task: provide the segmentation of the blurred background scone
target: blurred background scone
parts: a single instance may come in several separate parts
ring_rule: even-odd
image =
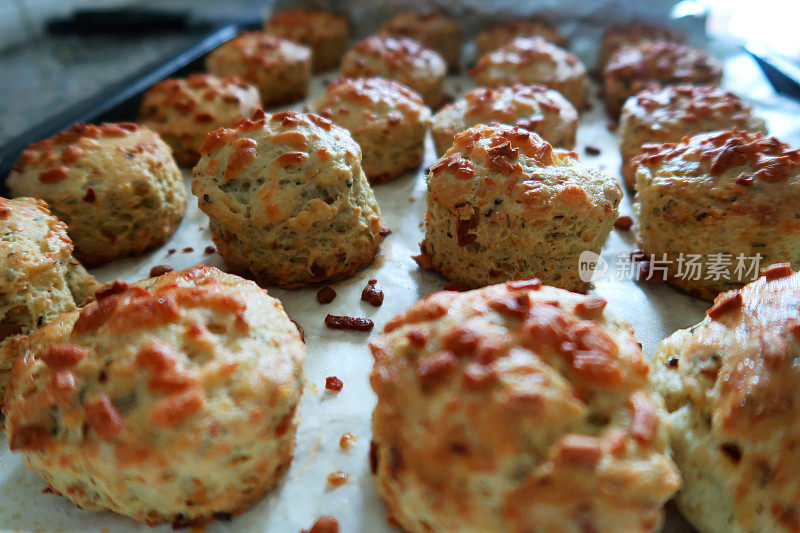
[[[800,204],[800,150],[792,150],[774,137],[768,138],[761,134],[732,130],[698,135],[678,144],[648,145],[644,147],[644,154],[633,160],[636,167],[636,209],[639,219],[637,241],[645,254],[669,261],[668,281],[701,298],[712,300],[718,293],[737,287],[754,279],[759,267],[778,262],[790,262],[793,268],[800,268],[800,226],[796,206]],[[699,276],[686,262],[692,255],[702,271]]]
[[[451,71],[459,70],[462,41],[462,33],[458,22],[449,17],[441,10],[429,9],[418,11],[405,11],[398,13],[389,20],[380,28],[379,32],[398,37],[408,37],[439,53],[442,57]]]
[[[290,288],[347,277],[370,263],[378,252],[384,229],[379,208],[361,165],[361,150],[348,131],[319,116],[288,111],[270,115],[258,111],[252,118],[240,121],[235,129],[221,129],[209,134],[201,150],[202,157],[195,169],[192,190],[197,197],[199,206],[210,218],[210,231],[218,251],[232,271],[256,278],[259,283]]]
[[[450,280],[474,287],[510,280],[540,277],[544,282],[574,291],[585,291],[590,285],[578,276],[579,255],[586,250],[598,253],[611,230],[622,194],[616,180],[593,168],[580,165],[574,152],[554,148],[537,135],[519,127],[493,124],[475,126],[456,135],[454,145],[429,169],[425,239],[422,244],[421,264],[430,263]]]
[[[751,115],[750,107],[737,96],[714,85],[695,85],[681,84],[648,89],[628,98],[622,110],[618,132],[622,159],[621,172],[627,186],[633,189],[635,172],[630,163],[635,156],[640,155],[642,144],[655,143],[679,142],[685,136],[692,136],[700,133],[737,128],[748,131],[767,132],[764,121]]]
[[[675,30],[652,24],[635,21],[612,26],[604,34],[601,42],[596,66],[598,71],[602,72],[608,62],[618,49],[627,45],[634,45],[643,42],[663,42],[684,43],[685,35]]]
[[[435,108],[442,104],[446,98],[444,90],[444,82],[447,71],[446,63],[438,52],[424,46],[412,39],[380,35],[370,37],[355,44],[353,48],[346,53],[342,60],[341,71],[343,76],[356,78],[377,76],[397,80],[420,94],[428,105]]]
[[[18,198],[11,200],[0,197],[0,270],[3,274],[0,286],[0,341],[10,335],[22,333],[26,334],[49,321],[60,313],[73,310],[95,291],[96,282],[72,256],[73,246],[67,234],[66,225],[50,214],[45,202],[31,198]],[[0,385],[0,406],[2,403],[2,389]]]
[[[16,337],[2,346],[2,357],[14,360],[3,412],[11,450],[20,451],[28,467],[40,474],[52,489],[87,510],[111,510],[151,525],[169,521],[181,526],[206,523],[216,516],[243,512],[275,485],[293,457],[297,407],[302,390],[305,349],[297,328],[286,315],[280,302],[252,283],[208,267],[200,266],[130,285],[117,281],[98,290],[96,300],[79,311],[68,313],[28,337]]]
[[[476,49],[476,57],[481,57],[511,42],[518,37],[530,38],[535,37],[540,37],[560,47],[564,47],[568,44],[566,39],[555,27],[548,24],[536,21],[515,20],[509,22],[492,26],[480,32],[475,39]]]
[[[209,53],[206,57],[206,68],[210,73],[219,77],[237,76],[255,85],[259,92],[262,103],[266,108],[288,103],[301,99],[306,96],[311,78],[311,49],[283,38],[261,32],[252,31],[242,33]]]
[[[518,84],[541,84],[559,92],[579,110],[586,107],[588,92],[588,77],[584,66],[577,57],[540,37],[526,38],[521,37],[483,56],[469,72],[477,85],[488,87]]]
[[[662,401],[647,388],[648,365],[629,325],[604,311],[606,301],[544,286],[534,280],[496,285],[465,293],[441,292],[426,297],[387,323],[384,334],[370,344],[376,362],[369,380],[378,398],[372,420],[371,462],[379,493],[388,507],[389,516],[410,533],[437,531],[483,532],[492,531],[538,531],[574,533],[648,532],[657,530],[663,519],[663,505],[678,488],[680,476],[669,456]]]
[[[797,459],[797,443],[800,436],[798,409],[800,402],[800,369],[796,363],[800,344],[796,333],[800,324],[800,273],[794,275],[785,263],[766,270],[765,276],[739,290],[720,295],[704,320],[690,329],[678,331],[663,342],[654,355],[652,381],[665,398],[668,411],[667,422],[674,457],[685,483],[675,499],[682,514],[702,533],[795,532],[800,518],[800,463]]]
[[[158,133],[161,137],[172,149],[174,157],[179,165],[189,167],[193,166],[199,158],[199,149],[207,134],[221,127],[230,127],[237,119],[248,117],[261,106],[258,89],[237,77],[218,78],[210,74],[191,74],[187,79],[167,79],[156,84],[143,95],[139,118],[140,123]]]
[[[645,41],[635,45],[626,45],[618,49],[608,62],[603,72],[603,89],[607,112],[613,118],[617,118],[626,99],[644,89],[665,85],[682,83],[703,84],[718,84],[722,77],[722,65],[718,60],[712,57],[704,50],[670,42],[659,42]]]
[[[431,112],[419,94],[396,81],[376,77],[372,78],[338,78],[328,85],[325,94],[311,104],[311,110],[348,130],[361,148],[363,169],[372,184],[389,180],[420,164],[424,154],[424,140],[431,118]]]
[[[275,35],[312,48],[312,70],[316,73],[337,67],[347,47],[349,38],[349,23],[346,17],[328,11],[297,8],[289,8],[281,11],[271,16],[264,24],[264,32]]]
[[[452,144],[456,134],[474,125],[494,122],[517,126],[537,133],[553,146],[567,148],[574,147],[578,121],[578,114],[573,105],[558,92],[539,85],[516,85],[510,86],[502,86],[494,88],[477,88],[438,111],[433,118],[432,136],[438,153],[442,155]]]
[[[147,250],[161,245],[170,237],[182,219],[186,207],[187,195],[180,172],[168,146],[155,132],[132,123],[109,123],[100,125],[77,124],[51,138],[30,145],[22,154],[6,182],[13,196],[27,196],[44,199],[54,214],[67,225],[69,234],[75,245],[74,255],[87,266],[96,266],[121,258],[140,254]]]

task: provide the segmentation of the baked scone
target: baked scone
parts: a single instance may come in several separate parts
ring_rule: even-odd
[[[622,194],[617,181],[596,169],[580,165],[575,153],[553,147],[536,134],[519,127],[492,124],[475,126],[456,135],[453,146],[431,167],[428,177],[427,208],[425,219],[425,239],[421,245],[423,256],[428,256],[433,267],[451,280],[472,288],[504,281],[540,277],[545,283],[576,291],[586,291],[590,284],[581,280],[577,269],[580,254],[587,250],[598,253],[611,230]]]
[[[444,82],[447,71],[446,63],[436,51],[423,46],[417,41],[407,38],[399,38],[383,35],[376,35],[358,42],[343,57],[341,71],[343,76],[355,78],[377,76],[397,80],[420,94],[428,105],[435,108],[442,104],[446,98],[444,90]]]
[[[370,182],[374,184],[389,180],[420,164],[424,154],[424,141],[431,119],[431,113],[420,95],[401,83],[379,77],[369,78],[346,78],[340,77],[329,84],[324,95],[311,104],[311,110],[348,130],[360,146],[362,153],[362,167]]]
[[[612,26],[605,33],[602,39],[598,55],[597,64],[598,71],[602,71],[610,59],[620,47],[627,45],[633,45],[645,42],[663,41],[677,43],[684,43],[685,35],[679,31],[652,24],[635,21]]]
[[[221,129],[209,134],[201,150],[202,157],[195,169],[192,190],[197,197],[199,206],[210,218],[209,228],[218,252],[232,271],[254,277],[259,283],[290,288],[347,277],[370,263],[378,252],[384,229],[379,208],[361,165],[361,150],[348,132],[320,116],[290,111],[268,115],[259,110],[251,119],[241,120],[234,129]]]
[[[199,148],[209,132],[224,127],[230,127],[237,119],[251,116],[254,111],[260,108],[260,97],[255,87],[237,77],[218,78],[212,75],[197,73],[189,75],[187,79],[166,79],[156,84],[143,95],[139,118],[140,123],[158,133],[171,148],[176,161],[180,166],[189,167],[194,166],[199,158]]]
[[[311,78],[311,49],[283,38],[257,31],[241,32],[233,39],[221,45],[206,56],[206,68],[210,73],[219,77],[237,76],[255,85],[259,92],[262,103],[266,108],[292,102],[306,97]]]
[[[206,523],[218,516],[242,513],[274,486],[292,460],[297,420],[296,408],[301,396],[305,348],[297,328],[288,318],[280,302],[252,283],[209,267],[199,266],[129,285],[117,281],[98,290],[94,301],[79,311],[69,312],[27,337],[14,337],[2,345],[2,357],[14,359],[4,410],[10,448],[21,453],[27,466],[43,477],[52,489],[86,510],[110,510],[152,525],[168,521],[180,526]]]
[[[480,57],[501,47],[520,37],[530,38],[535,37],[540,37],[560,47],[566,47],[567,39],[552,25],[537,21],[519,20],[514,20],[501,24],[494,25],[480,32],[475,39],[476,49],[476,56]]]
[[[95,291],[96,282],[72,256],[73,246],[67,234],[66,225],[51,215],[45,202],[31,198],[18,198],[11,200],[0,197],[0,270],[3,274],[0,286],[0,342],[9,335],[30,333],[62,312],[73,310]],[[0,383],[0,404],[2,404],[2,383]]]
[[[512,86],[502,86],[494,88],[477,88],[439,110],[433,117],[432,135],[438,153],[442,155],[452,144],[456,134],[477,124],[494,122],[517,126],[537,133],[553,146],[565,148],[574,148],[578,121],[578,114],[574,106],[558,92],[539,85],[522,85],[516,84]]]
[[[737,96],[714,85],[695,85],[682,84],[646,89],[628,98],[622,110],[618,131],[622,161],[621,173],[628,187],[633,188],[635,172],[630,163],[635,156],[640,155],[642,144],[678,142],[684,137],[701,133],[730,129],[734,127],[748,131],[767,131],[764,121],[751,115],[751,108]]]
[[[634,159],[636,170],[636,209],[639,219],[637,240],[645,255],[669,262],[668,281],[698,297],[709,300],[721,292],[738,287],[754,279],[759,266],[788,261],[795,268],[800,268],[800,224],[795,207],[800,201],[800,150],[791,150],[777,139],[756,133],[731,130],[698,135],[677,144],[645,145],[641,156]],[[690,269],[689,258],[699,265]]]
[[[800,325],[800,277],[783,264],[767,269],[764,276],[736,291],[731,291],[719,296],[703,321],[689,329],[678,331],[664,341],[654,355],[651,380],[665,398],[668,414],[666,419],[674,458],[682,473],[684,484],[676,499],[680,512],[702,533],[795,532],[800,518],[800,464],[797,460],[797,444],[800,434],[797,407],[800,403],[800,370],[796,363],[799,346],[797,332]]]
[[[372,418],[373,439],[370,457],[378,488],[392,518],[409,533],[437,531],[607,533],[656,531],[663,519],[663,505],[680,485],[679,472],[669,457],[662,400],[648,389],[648,365],[629,325],[604,310],[606,301],[540,285],[538,279],[496,285],[464,293],[442,291],[428,296],[388,322],[384,334],[370,343],[375,362],[370,381],[378,399]]]
[[[6,182],[13,196],[28,196],[45,200],[54,214],[67,225],[69,234],[75,246],[74,255],[87,266],[96,266],[118,259],[139,254],[163,244],[175,231],[186,209],[187,193],[179,170],[167,144],[152,130],[133,123],[107,123],[99,125],[76,124],[52,138],[31,144],[21,155]]]
[[[608,114],[613,118],[617,118],[626,99],[645,89],[659,86],[682,83],[701,84],[718,84],[722,76],[722,65],[718,60],[712,57],[704,50],[670,42],[658,42],[646,41],[635,45],[626,45],[618,49],[608,62],[603,72],[604,87],[603,91]]]
[[[559,92],[579,110],[586,107],[589,87],[586,69],[577,57],[540,37],[525,38],[520,37],[480,58],[476,64],[469,72],[478,86],[492,87],[517,84],[533,85],[538,84],[544,85]]]
[[[389,20],[380,28],[379,32],[398,37],[407,37],[417,41],[424,46],[439,53],[451,71],[459,70],[462,44],[462,33],[458,22],[451,18],[442,10],[431,9],[418,11],[405,11],[398,13]]]
[[[316,73],[337,67],[347,47],[350,33],[348,18],[328,11],[298,8],[289,8],[274,14],[264,23],[264,31],[306,46],[310,47],[312,51],[312,70]]]

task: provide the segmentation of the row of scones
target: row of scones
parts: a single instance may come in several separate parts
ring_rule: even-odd
[[[621,117],[622,176],[637,194],[638,242],[646,254],[760,254],[768,268],[759,279],[684,281],[673,271],[667,279],[698,297],[716,300],[702,324],[672,336],[659,347],[652,374],[630,325],[608,313],[603,299],[580,294],[591,287],[576,274],[581,251],[600,252],[614,224],[624,190],[616,179],[580,161],[573,149],[580,110],[586,107],[589,83],[586,70],[554,27],[521,20],[489,28],[476,38],[482,57],[469,72],[480,86],[443,107],[446,71],[458,68],[461,46],[459,25],[439,11],[401,14],[349,50],[347,19],[325,12],[288,10],[267,21],[264,32],[245,32],[207,56],[208,73],[158,83],[143,98],[139,124],[77,125],[24,151],[7,182],[15,200],[0,199],[0,258],[7,280],[0,298],[0,400],[10,444],[55,492],[90,510],[108,509],[150,524],[198,524],[245,511],[275,485],[292,460],[305,352],[301,333],[277,300],[256,284],[295,288],[348,277],[373,261],[388,230],[371,187],[419,165],[429,128],[440,158],[429,170],[424,236],[417,262],[474,291],[433,293],[393,319],[370,345],[375,359],[371,382],[378,399],[373,418],[372,470],[391,517],[406,531],[523,530],[532,523],[548,531],[653,531],[662,523],[664,503],[675,494],[685,516],[702,531],[791,531],[800,518],[792,452],[797,432],[792,415],[800,376],[793,361],[800,295],[799,258],[794,246],[799,227],[791,208],[800,185],[800,152],[759,132],[764,126],[737,97],[718,88],[721,66],[703,51],[687,47],[673,31],[637,24],[611,28],[599,48],[608,114]],[[177,164],[195,167],[191,189],[208,218],[212,239],[232,274],[201,266],[132,283],[115,282],[99,287],[80,264],[99,265],[162,245],[180,223],[188,199]],[[305,112],[261,110],[305,97],[311,74],[341,63],[342,73]]]

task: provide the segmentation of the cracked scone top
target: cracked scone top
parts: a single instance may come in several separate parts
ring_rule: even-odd
[[[108,123],[99,125],[77,124],[51,138],[31,144],[21,155],[8,179],[8,186],[13,196],[26,196],[44,199],[54,214],[68,226],[68,232],[75,246],[74,255],[88,266],[96,266],[120,258],[137,255],[162,244],[170,237],[182,219],[186,207],[187,195],[180,172],[168,146],[154,131],[133,123]]]
[[[682,84],[646,89],[628,98],[623,107],[618,130],[622,160],[622,174],[627,185],[634,188],[635,169],[629,162],[641,153],[643,144],[656,143],[678,142],[684,137],[707,132],[730,129],[734,127],[751,132],[766,131],[765,122],[751,115],[750,107],[737,96],[714,85],[697,85]]]
[[[669,262],[668,281],[698,297],[710,300],[721,292],[738,287],[755,278],[757,267],[779,262],[790,262],[794,268],[800,268],[800,250],[798,238],[800,226],[795,207],[800,203],[800,150],[792,150],[776,138],[735,130],[700,134],[676,144],[646,145],[641,156],[634,159],[636,170],[636,209],[639,220],[637,240],[644,253]],[[681,276],[681,254],[686,261],[692,255],[702,268],[701,275],[688,275],[690,271],[685,262]],[[714,264],[723,267],[722,275],[707,275]]]
[[[420,95],[406,86],[395,81],[377,77],[373,78],[338,78],[328,85],[325,94],[310,105],[312,110],[348,130],[362,150],[362,166],[371,183],[377,183],[391,179],[411,168],[416,167],[421,163],[424,153],[424,142],[431,117],[430,109],[425,105]]]
[[[787,264],[779,264],[764,270],[764,276],[738,290],[721,294],[703,320],[692,328],[678,331],[661,343],[654,356],[651,380],[665,399],[668,412],[667,421],[674,458],[683,473],[684,485],[676,498],[679,510],[699,531],[706,533],[795,532],[800,521],[800,463],[797,456],[797,443],[800,438],[800,369],[797,364],[797,355],[800,350],[797,333],[800,328],[800,274],[793,274]]]
[[[606,301],[540,285],[537,280],[506,283],[468,292],[438,292],[423,299],[387,323],[384,334],[370,344],[376,362],[369,380],[378,398],[372,421],[371,466],[390,517],[408,532],[449,531],[476,532],[495,531],[542,531],[575,532],[644,532],[657,530],[663,518],[662,507],[679,486],[679,473],[669,457],[661,400],[647,389],[648,367],[630,326],[604,310]]]
[[[430,107],[438,107],[445,99],[444,84],[447,68],[445,61],[436,51],[425,47],[415,40],[407,38],[400,38],[384,35],[376,35],[358,42],[342,58],[341,72],[343,76],[355,78],[376,76],[396,80],[419,93]]]
[[[262,104],[266,107],[289,103],[301,99],[306,96],[311,77],[311,49],[281,37],[256,31],[241,33],[233,39],[221,45],[206,56],[206,68],[212,74],[219,77],[237,76],[255,85],[259,92]]]
[[[312,51],[312,67],[314,72],[319,72],[336,67],[345,51],[349,40],[349,24],[346,17],[328,11],[298,8],[289,8],[276,13],[264,23],[264,32],[310,47]]]
[[[111,510],[151,525],[169,521],[177,525],[202,524],[217,516],[242,513],[273,487],[292,460],[297,419],[295,412],[301,393],[305,349],[297,328],[287,317],[280,302],[252,283],[213,268],[201,266],[128,285],[116,281],[98,290],[94,301],[79,311],[68,313],[28,337],[16,337],[2,346],[2,357],[15,359],[3,413],[11,449],[22,453],[27,466],[42,476],[51,488],[86,510]]]
[[[378,205],[361,166],[361,149],[348,132],[320,116],[289,111],[268,115],[259,110],[252,118],[239,121],[234,129],[221,129],[209,134],[201,150],[202,157],[195,169],[192,190],[197,197],[199,206],[209,217],[212,237],[220,254],[233,271],[254,277],[259,282],[289,288],[346,277],[370,263],[377,253],[385,230]]]
[[[50,214],[45,202],[30,198],[18,198],[11,200],[0,197],[0,270],[2,277],[0,284],[0,342],[9,335],[29,333],[66,311],[72,311],[94,292],[96,282],[72,256],[73,245],[66,232],[66,225]],[[0,407],[10,365],[0,363]]]
[[[712,57],[704,50],[677,43],[658,41],[646,41],[633,45],[621,46],[608,62],[603,71],[603,92],[608,114],[613,118],[617,118],[626,99],[642,90],[663,85],[683,83],[706,84],[718,84],[722,77],[722,65],[718,60]]]
[[[379,33],[385,33],[397,37],[407,37],[417,41],[424,46],[437,52],[441,55],[450,70],[457,70],[459,67],[462,44],[462,34],[461,29],[457,21],[447,16],[444,11],[437,9],[429,9],[417,11],[405,11],[398,13],[380,27]]]
[[[494,122],[517,126],[537,133],[553,146],[565,148],[574,147],[578,121],[578,114],[573,105],[558,92],[540,85],[515,85],[492,88],[477,88],[441,109],[434,115],[432,133],[438,154],[442,154],[451,146],[456,134],[477,124]]]
[[[575,153],[553,147],[536,134],[518,127],[491,124],[478,125],[456,135],[454,144],[430,169],[428,179],[426,231],[419,263],[436,269],[452,280],[473,287],[510,280],[539,277],[546,283],[577,291],[585,291],[590,285],[578,276],[579,255],[586,250],[598,253],[611,230],[622,194],[616,180],[595,169],[580,164]]]
[[[221,127],[230,127],[238,119],[248,117],[261,106],[258,90],[253,86],[236,77],[218,78],[210,74],[190,74],[187,79],[167,79],[156,84],[144,94],[138,120],[144,125],[157,132],[166,143],[172,148],[174,156],[179,165],[191,167],[199,160],[199,149],[207,134]]]
[[[536,84],[544,85],[559,92],[578,109],[583,109],[586,105],[588,94],[588,77],[584,66],[577,57],[540,37],[520,37],[480,58],[469,74],[479,86],[492,87],[517,84],[531,85]]]
[[[538,21],[514,20],[506,23],[495,25],[479,33],[475,40],[476,48],[476,56],[480,57],[503,46],[520,37],[530,38],[535,37],[540,37],[560,47],[564,47],[568,44],[566,38],[553,26]]]

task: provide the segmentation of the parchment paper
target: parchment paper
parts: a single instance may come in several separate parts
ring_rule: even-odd
[[[368,467],[371,411],[375,400],[367,380],[373,362],[367,347],[368,334],[327,329],[322,322],[327,313],[370,317],[376,323],[372,335],[381,331],[386,321],[419,298],[443,287],[445,281],[439,274],[419,270],[411,258],[418,250],[425,207],[424,169],[436,161],[432,142],[428,137],[425,161],[420,169],[374,189],[383,213],[393,232],[385,241],[374,264],[347,280],[333,285],[339,296],[330,305],[320,305],[315,298],[316,288],[292,291],[269,289],[271,294],[282,300],[288,313],[304,327],[308,349],[306,368],[307,383],[300,410],[301,416],[294,462],[279,486],[249,511],[229,522],[217,522],[207,527],[210,532],[241,531],[297,532],[310,526],[319,515],[330,514],[338,518],[343,532],[377,532],[390,531]],[[79,509],[61,497],[41,493],[46,484],[23,466],[20,457],[9,452],[4,435],[0,447],[0,531],[170,531],[169,525],[154,529],[108,512],[92,513]],[[701,318],[708,304],[691,298],[666,285],[616,280],[611,268],[609,278],[597,282],[594,292],[609,300],[608,309],[632,323],[648,357],[662,339],[677,329],[690,326]],[[147,276],[152,265],[168,264],[178,270],[200,263],[222,267],[220,256],[203,253],[210,242],[206,219],[192,198],[189,210],[178,231],[166,246],[138,258],[119,262],[93,271],[101,282],[117,278],[133,281]],[[800,144],[799,106],[774,95],[755,65],[742,52],[723,43],[708,43],[712,53],[725,60],[725,86],[753,100],[757,112],[768,121],[771,132],[795,147]],[[620,164],[616,136],[606,128],[607,120],[601,102],[593,96],[592,109],[582,114],[576,150],[587,164],[597,166],[616,176]],[[634,232],[613,231],[602,255],[613,266],[617,257],[635,249]],[[360,301],[360,292],[369,278],[376,278],[386,297],[383,306],[378,309]],[[452,94],[463,94],[473,86],[466,76],[449,78],[448,87]],[[340,470],[351,476],[346,484],[331,490],[325,481],[329,473]],[[674,511],[669,512],[665,532],[691,531]],[[323,389],[326,376],[337,376],[345,383],[342,391],[335,395]],[[326,73],[314,79],[312,98],[318,95],[335,73]],[[353,447],[344,451],[338,443],[345,432],[357,436]],[[627,191],[620,213],[632,215],[631,194]],[[586,145],[601,149],[599,157],[585,154]],[[620,2],[595,2],[607,6]]]

